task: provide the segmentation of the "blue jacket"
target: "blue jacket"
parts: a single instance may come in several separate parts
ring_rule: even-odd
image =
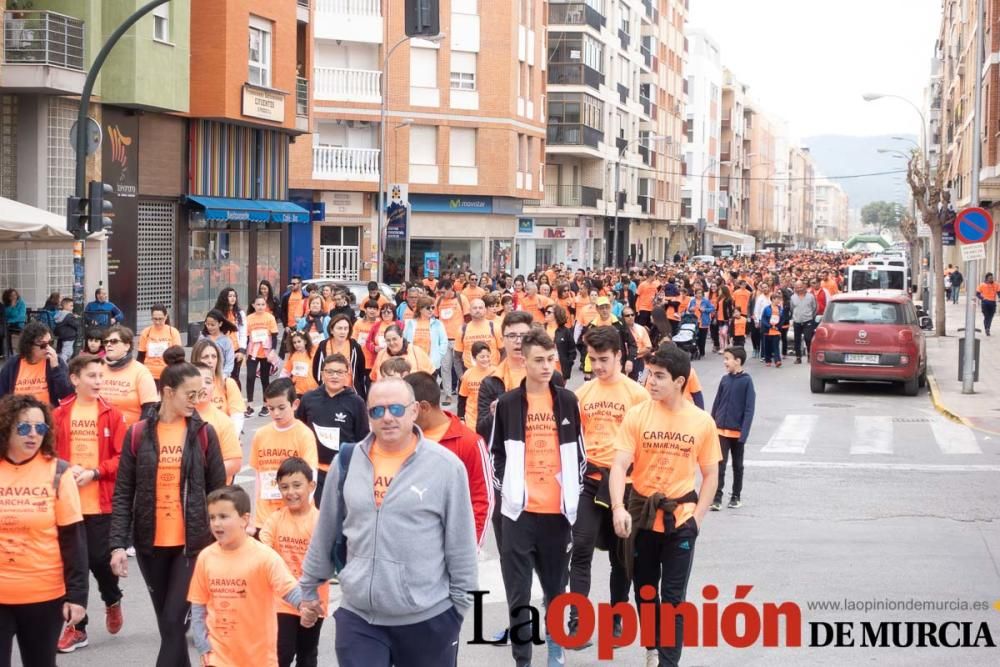
[[[119,308],[109,301],[101,302],[95,300],[87,304],[84,310],[84,319],[90,324],[102,327],[108,327],[115,323],[123,323],[124,315]]]
[[[772,306],[768,305],[762,312],[760,320],[760,326],[763,333],[765,335],[773,328],[770,321],[772,316]],[[781,328],[788,323],[788,315],[785,308],[781,307],[779,310],[779,322],[776,329],[780,335],[781,332]]]
[[[445,354],[448,352],[448,346],[449,342],[445,328],[442,322],[436,318],[432,318],[430,321],[429,331],[431,340],[429,357],[432,364],[435,369],[439,369]],[[414,338],[416,326],[416,319],[411,319],[406,321],[403,333],[403,338],[412,344]]]
[[[707,297],[703,297],[700,304],[693,298],[690,300],[687,311],[694,314],[699,306],[701,308],[699,326],[701,328],[708,328],[711,324],[711,315],[715,312],[715,308]]]
[[[745,443],[748,438],[755,410],[755,389],[751,376],[745,372],[737,374],[727,374],[722,377],[711,410],[711,415],[719,429],[728,429],[740,431],[739,442]]]
[[[8,326],[16,326],[22,329],[26,322],[27,318],[26,305],[23,299],[19,297],[17,301],[13,306],[4,306],[4,313]]]

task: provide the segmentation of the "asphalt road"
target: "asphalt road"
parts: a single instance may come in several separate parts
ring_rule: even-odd
[[[904,397],[891,387],[876,385],[840,385],[819,396],[808,392],[808,364],[768,368],[754,360],[747,362],[758,392],[757,414],[748,447],[742,509],[709,513],[699,537],[688,597],[699,608],[703,626],[709,617],[702,588],[710,584],[719,588],[719,614],[735,598],[737,585],[753,586],[745,599],[760,611],[765,603],[795,602],[801,610],[802,647],[764,648],[761,640],[748,648],[685,648],[684,665],[1000,665],[1000,648],[809,648],[811,623],[852,622],[852,639],[860,645],[863,631],[860,622],[973,622],[972,637],[985,620],[995,642],[1000,643],[1000,612],[948,610],[916,611],[820,611],[809,608],[809,602],[877,601],[884,605],[910,600],[991,605],[1000,598],[1000,529],[996,520],[1000,501],[1000,442],[939,418],[923,390],[918,397]],[[118,636],[107,636],[100,619],[101,604],[94,585],[90,647],[60,658],[60,665],[153,665],[158,639],[155,620],[136,565],[125,583],[125,627]],[[495,544],[488,543],[480,569],[480,589],[492,591],[486,599],[483,624],[487,634],[505,625],[506,610]],[[462,644],[460,665],[511,665],[510,649]],[[695,362],[710,403],[723,369],[719,356]],[[594,564],[593,601],[607,600],[607,561],[599,551]],[[335,665],[333,622],[326,623],[321,644],[321,664]],[[636,646],[615,651],[615,665],[644,665],[644,650]],[[568,653],[568,665],[600,665],[595,648]],[[468,619],[463,628],[463,642],[472,638],[472,622]],[[545,664],[543,647],[536,649],[534,665]],[[248,433],[262,422],[249,420]],[[961,637],[952,628],[948,638]],[[541,602],[536,584],[535,605]]]

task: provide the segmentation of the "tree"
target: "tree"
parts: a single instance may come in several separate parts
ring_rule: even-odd
[[[922,221],[931,229],[931,249],[929,267],[929,280],[934,296],[934,323],[936,336],[945,336],[945,299],[943,287],[941,283],[943,256],[942,230],[944,225],[954,219],[955,213],[950,204],[950,194],[943,189],[944,174],[947,169],[944,156],[940,157],[934,173],[931,173],[930,166],[922,161],[919,153],[914,151],[907,168],[907,181],[919,210]]]
[[[862,223],[866,226],[874,227],[879,233],[884,229],[891,229],[899,227],[901,218],[901,210],[898,204],[885,201],[875,201],[867,204],[862,208],[861,215]]]

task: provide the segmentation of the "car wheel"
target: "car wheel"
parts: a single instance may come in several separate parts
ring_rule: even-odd
[[[927,383],[927,373],[926,368],[919,374],[918,380],[918,387],[921,388],[925,387]]]
[[[810,389],[812,393],[816,393],[820,394],[825,393],[825,389],[826,381],[820,378],[810,376]]]
[[[919,391],[919,377],[915,377],[902,382],[902,390],[904,395],[909,396],[916,396]]]

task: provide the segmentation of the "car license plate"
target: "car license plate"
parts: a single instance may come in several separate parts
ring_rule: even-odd
[[[879,364],[879,355],[851,354],[845,354],[845,363],[860,364]]]

